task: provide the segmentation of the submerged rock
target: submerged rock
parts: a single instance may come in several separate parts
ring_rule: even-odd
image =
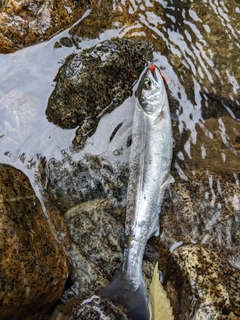
[[[224,260],[222,256],[210,248],[192,244],[179,247],[169,255],[164,283],[173,308],[174,316],[174,320],[186,320],[190,319],[201,320],[207,319],[222,320],[226,319],[236,320],[240,318],[240,270],[237,270]]]
[[[136,39],[125,39],[117,38],[102,42],[92,48],[83,50],[76,54],[73,54],[68,57],[55,78],[56,86],[49,99],[48,106],[46,112],[48,120],[64,128],[73,128],[78,127],[74,141],[74,146],[83,147],[87,138],[93,134],[101,117],[105,114],[110,112],[122,103],[127,98],[132,95],[132,89],[134,82],[138,79],[146,64],[147,60],[152,60],[153,54],[153,47],[150,42]]]
[[[76,161],[72,159],[71,155],[66,152],[62,152],[64,156],[62,160],[51,159],[47,163],[46,159],[42,159],[39,166],[39,170],[41,177],[41,182],[49,196],[53,204],[63,213],[75,205],[81,203],[86,203],[90,200],[95,199],[101,199],[115,197],[120,202],[124,202],[125,198],[128,181],[128,169],[127,165],[120,164],[113,168],[110,162],[99,156],[94,156],[87,153],[82,160]]]
[[[21,319],[38,314],[37,319],[49,309],[62,295],[69,270],[69,256],[67,251],[69,243],[66,226],[58,211],[48,206],[47,212],[43,209],[39,200],[33,190],[28,179],[22,172],[7,165],[0,165],[0,245],[1,249],[0,264],[1,268],[0,281],[0,298],[1,304],[0,309],[1,319]]]
[[[23,48],[40,42],[49,39],[57,32],[70,26],[75,21],[81,17],[85,11],[86,6],[80,6],[77,0],[62,1],[56,0],[8,0],[3,7],[2,11],[0,13],[0,53],[10,53]]]
[[[76,206],[67,211],[64,216],[68,225],[71,243],[70,250],[71,259],[73,268],[71,272],[71,278],[74,283],[74,289],[81,297],[90,296],[97,293],[100,289],[108,284],[120,269],[123,257],[123,250],[120,245],[124,233],[125,213],[125,207],[122,206],[113,198],[102,200],[96,199]],[[143,269],[148,285],[151,279],[151,275],[152,267],[150,262],[144,260]]]
[[[240,119],[240,114],[239,110],[240,104],[240,63],[239,46],[240,38],[238,30],[239,12],[237,1],[230,0],[225,2],[217,1],[214,3],[207,1],[198,1],[200,2],[186,0],[180,6],[178,1],[174,1],[171,12],[177,23],[171,23],[172,27],[181,39],[182,43],[182,47],[179,46],[180,42],[171,43],[174,47],[169,53],[168,57],[186,91],[188,98],[192,101],[193,105],[201,105],[201,115],[203,119],[225,115],[227,114]],[[201,96],[199,98],[196,92],[200,92]]]
[[[185,182],[175,171],[173,174],[175,181],[171,186],[172,197],[165,204],[165,211],[161,218],[161,226],[163,231],[161,237],[161,241],[162,245],[172,250],[178,245],[189,243],[207,244],[213,248],[236,268],[240,268],[240,197],[239,180],[237,175],[222,175],[211,172],[204,172],[195,171],[184,174]]]
[[[182,146],[175,149],[176,156],[179,166],[183,169],[192,169],[198,171],[200,166],[203,170],[207,170],[214,172],[222,173],[222,175],[234,173],[240,171],[240,163],[239,159],[240,155],[240,123],[229,116],[224,116],[226,117],[211,118],[196,124],[195,131],[195,140],[192,136],[192,132],[189,131],[181,137],[182,141]]]
[[[70,318],[70,320],[100,320],[98,319],[105,320],[113,320],[117,319],[122,320],[130,320],[130,318],[126,316],[126,310],[120,305],[112,304],[114,303],[110,301],[112,300],[102,298],[98,296],[93,296],[89,299],[87,299],[81,302],[75,306]]]
[[[165,274],[164,281],[167,292],[174,310],[174,316],[176,320],[201,319],[238,319],[240,310],[239,299],[240,285],[239,281],[240,267],[240,198],[239,179],[237,174],[218,173],[209,171],[184,170],[178,172],[172,171],[175,181],[171,186],[171,197],[164,204],[163,213],[160,218],[162,231],[160,246],[154,238],[150,241],[155,248],[158,246],[161,253],[161,267]]]

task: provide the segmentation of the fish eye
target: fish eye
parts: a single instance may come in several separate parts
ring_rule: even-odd
[[[152,82],[151,81],[149,78],[146,78],[143,83],[143,88],[147,90],[149,90],[151,87]]]

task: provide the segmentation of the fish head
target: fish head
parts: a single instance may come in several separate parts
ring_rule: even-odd
[[[153,64],[143,73],[143,74],[140,80],[139,85],[137,91],[137,96],[140,106],[145,113],[149,115],[154,115],[158,116],[164,108],[167,99],[167,95],[165,87],[164,80],[159,69]]]

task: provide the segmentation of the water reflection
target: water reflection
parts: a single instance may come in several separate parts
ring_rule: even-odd
[[[199,187],[202,193],[198,196],[204,198],[211,213],[197,237],[190,234],[194,241],[210,241],[214,237],[208,232],[221,219],[230,200],[234,213],[231,219],[226,222],[224,238],[217,229],[213,235],[219,234],[218,243],[232,247],[232,238],[239,225],[239,191],[226,198],[224,193],[228,186],[223,187],[215,173],[221,173],[225,184],[230,183],[232,188],[239,185],[240,126],[238,121],[240,117],[240,33],[239,29],[240,13],[239,3],[233,0],[225,1],[210,0],[198,1],[125,1],[101,2],[98,7],[93,7],[91,12],[87,11],[85,17],[71,29],[57,35],[47,42],[20,51],[13,54],[0,56],[0,113],[0,161],[14,165],[27,173],[34,183],[40,159],[45,161],[45,186],[48,191],[54,193],[57,188],[60,195],[87,200],[86,194],[91,189],[95,195],[101,183],[102,196],[108,195],[109,183],[114,180],[128,160],[129,152],[128,140],[131,133],[132,110],[129,104],[133,106],[134,96],[117,109],[102,118],[96,132],[88,141],[86,148],[75,154],[70,147],[76,130],[63,130],[47,122],[45,114],[48,99],[53,89],[53,80],[60,66],[66,57],[77,49],[87,48],[112,37],[136,37],[151,40],[155,45],[154,61],[161,69],[168,82],[168,90],[173,122],[175,145],[173,167],[181,183],[196,181],[197,172],[208,172],[203,181],[210,181],[207,187],[202,183]],[[93,171],[85,158],[89,156],[100,156],[101,165],[100,176],[97,166]],[[231,257],[232,264],[239,267],[237,255]],[[114,136],[112,134],[119,125],[119,129]],[[108,169],[103,172],[104,165],[108,164]],[[216,189],[219,194],[216,201]],[[76,171],[78,163],[80,169]]]

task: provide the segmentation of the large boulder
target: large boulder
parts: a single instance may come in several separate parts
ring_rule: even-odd
[[[173,307],[174,315],[174,320],[184,320],[193,319],[198,320],[211,319],[222,320],[226,319],[236,320],[240,318],[240,271],[234,268],[220,255],[210,248],[205,248],[201,246],[191,244],[180,247],[173,251],[169,257],[167,265],[167,270],[164,282]]]
[[[74,283],[74,290],[82,297],[88,296],[97,293],[100,289],[108,284],[120,269],[123,257],[123,250],[121,247],[121,240],[123,240],[124,230],[123,226],[125,221],[125,208],[118,203],[114,197],[107,199],[96,199],[76,206],[68,210],[64,216],[68,225],[70,238],[71,239],[70,252],[72,264],[71,277]],[[151,267],[149,262],[144,261],[143,266],[144,273],[148,284],[151,278]]]
[[[150,42],[137,39],[125,39],[117,38],[102,42],[95,46],[78,52],[67,57],[65,62],[59,71],[55,79],[56,85],[49,99],[48,106],[46,112],[48,120],[61,127],[66,129],[78,127],[74,141],[74,146],[83,147],[87,138],[94,133],[102,116],[112,111],[125,100],[132,95],[132,89],[133,85],[138,79],[146,64],[147,60],[151,61],[153,56],[153,47]]]
[[[26,175],[11,166],[0,164],[0,249],[1,253],[0,258],[0,309],[1,319],[21,319],[38,314],[37,319],[44,313],[61,297],[69,271],[68,239],[66,226],[64,221],[56,210],[48,206],[44,208],[35,193]]]

